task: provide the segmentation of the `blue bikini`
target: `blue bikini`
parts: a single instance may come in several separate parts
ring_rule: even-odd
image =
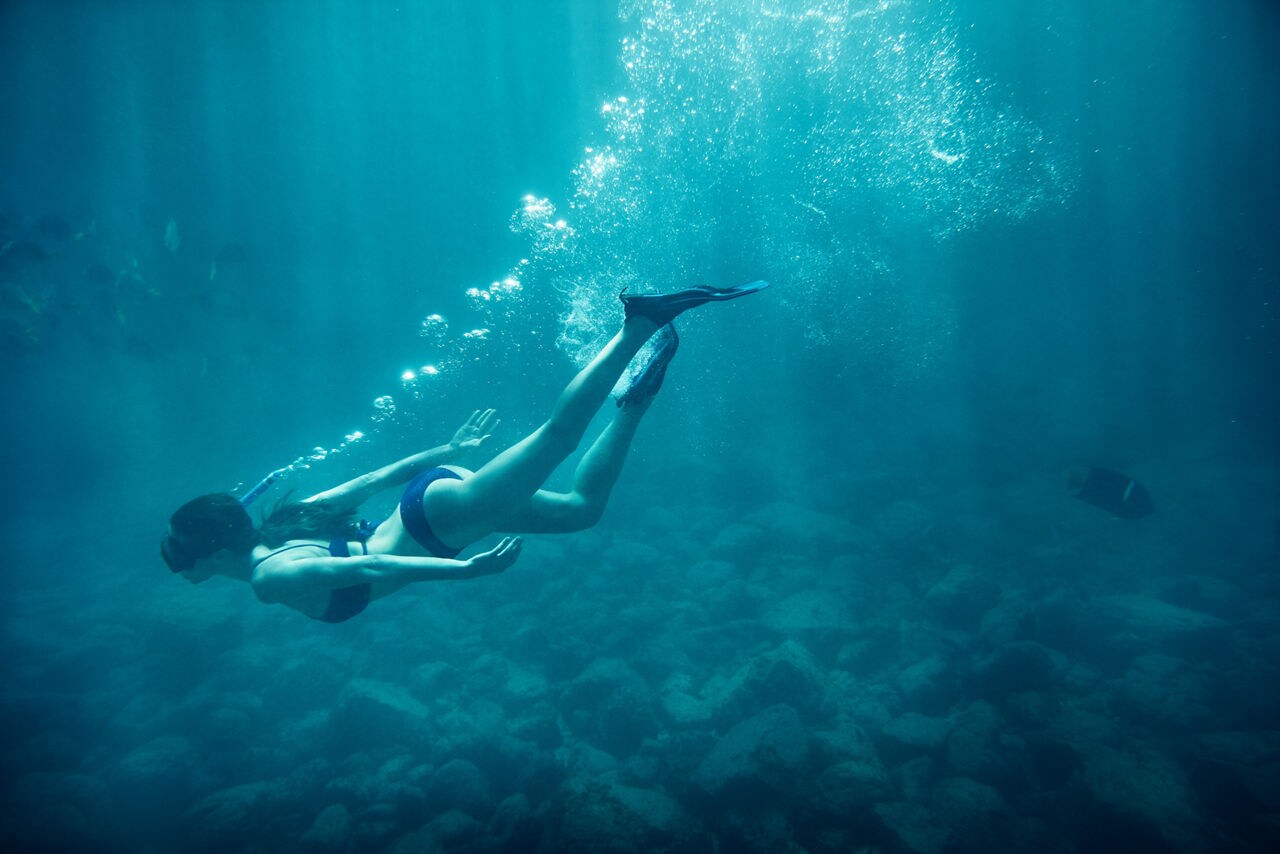
[[[437,467],[424,472],[415,478],[404,491],[400,504],[401,521],[405,529],[418,544],[435,557],[454,558],[462,550],[449,547],[436,536],[426,518],[423,502],[423,497],[430,484],[440,479],[462,479],[460,475],[447,468]]]
[[[338,623],[348,620],[365,610],[371,599],[371,584],[367,582],[331,590],[329,602],[325,612],[315,619],[330,623]],[[332,557],[351,557],[348,541],[344,539],[333,539],[327,546],[311,543],[286,546],[255,562],[253,567],[283,552],[300,548],[319,548],[326,549]],[[362,520],[360,527],[360,546],[363,554],[369,554],[365,542],[375,527]]]
[[[439,540],[428,523],[423,506],[423,497],[428,486],[437,479],[461,479],[460,475],[446,468],[437,467],[421,474],[411,482],[402,495],[400,509],[402,524],[411,537],[431,555],[446,558],[454,558],[461,550],[449,547]],[[331,590],[327,609],[317,619],[330,623],[344,622],[365,610],[371,599],[371,584],[367,582]],[[282,552],[299,548],[324,548],[334,557],[351,557],[349,542],[344,539],[334,539],[326,546],[314,543],[286,546],[255,562],[254,567]],[[359,531],[359,542],[362,554],[368,554],[366,542],[377,526],[362,520]]]

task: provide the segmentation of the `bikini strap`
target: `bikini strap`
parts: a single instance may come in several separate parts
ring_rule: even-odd
[[[306,544],[298,544],[281,548],[274,551],[264,557],[253,562],[250,568],[255,568],[265,561],[270,559],[281,553],[291,550],[301,548],[321,548],[328,549],[332,553],[330,546],[312,543]]]

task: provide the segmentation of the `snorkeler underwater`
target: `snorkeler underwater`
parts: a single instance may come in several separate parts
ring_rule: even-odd
[[[8,561],[0,690],[0,846],[6,851],[383,852],[1254,852],[1280,848],[1280,273],[1280,164],[1257,144],[1279,135],[1280,13],[1267,0],[1150,0],[1082,6],[1043,0],[562,0],[543,2],[10,3],[0,4],[5,131],[0,137],[0,358]]]

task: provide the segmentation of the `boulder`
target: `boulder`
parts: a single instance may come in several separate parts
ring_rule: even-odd
[[[967,564],[960,564],[951,568],[946,575],[929,589],[925,598],[930,611],[938,622],[953,628],[970,628],[976,626],[986,612],[1000,601],[1001,593],[999,585],[986,573]]]
[[[327,807],[319,813],[300,841],[303,850],[320,854],[343,851],[351,831],[351,816],[344,805],[337,803]]]
[[[489,822],[489,834],[495,839],[499,850],[511,852],[534,851],[539,848],[542,827],[525,793],[517,793],[506,798],[499,804]]]
[[[894,501],[875,516],[875,527],[884,539],[893,545],[913,547],[918,546],[924,536],[933,530],[937,523],[936,514],[929,508],[918,502],[906,499]]]
[[[1141,725],[1180,734],[1189,734],[1212,727],[1214,717],[1211,708],[1213,698],[1208,678],[1194,670],[1183,660],[1166,655],[1151,654],[1134,657],[1126,674],[1113,682],[1115,709]]]
[[[985,646],[992,648],[1017,641],[1037,639],[1036,611],[1032,603],[1020,594],[1005,596],[983,613],[980,623],[979,634]]]
[[[775,649],[749,661],[725,682],[707,687],[706,696],[713,706],[715,719],[722,722],[741,719],[773,704],[779,698],[785,698],[790,706],[809,719],[820,718],[827,712],[826,689],[821,672],[806,648],[795,641],[787,641]]]
[[[563,736],[560,728],[558,711],[550,702],[537,702],[508,721],[508,729],[511,735],[530,742],[545,750],[553,750],[562,744]]]
[[[953,726],[953,722],[946,718],[926,716],[915,712],[909,712],[890,721],[881,729],[880,746],[882,751],[891,762],[893,758],[901,759],[937,751],[942,747]]]
[[[775,705],[756,715],[739,722],[725,733],[698,766],[692,777],[693,785],[706,795],[733,803],[789,793],[810,755],[810,739],[800,717],[791,706]]]
[[[723,562],[728,561],[741,565],[749,565],[755,562],[768,543],[768,535],[761,527],[743,522],[735,522],[727,525],[717,533],[710,546],[710,555]]]
[[[186,811],[186,823],[192,840],[200,840],[204,848],[212,850],[235,840],[254,836],[272,815],[276,815],[289,801],[289,791],[277,781],[258,781],[214,791]]]
[[[1228,622],[1212,615],[1170,604],[1154,598],[1137,595],[1112,595],[1099,597],[1093,601],[1092,613],[1097,625],[1114,648],[1134,654],[1143,652],[1174,653],[1193,661],[1199,658],[1218,659],[1230,650],[1231,628]]]
[[[822,590],[804,590],[791,595],[766,607],[762,619],[765,624],[783,636],[800,640],[811,648],[834,651],[843,642],[853,635],[855,624],[852,616],[840,598]]]
[[[774,502],[746,516],[743,521],[764,531],[764,540],[757,546],[767,552],[784,552],[789,555],[812,553],[824,556],[847,549],[866,540],[866,535],[856,526],[846,519],[785,502]],[[752,562],[758,561],[758,552]]]
[[[1081,830],[1094,835],[1087,840],[1094,850],[1116,850],[1116,846],[1133,841],[1150,846],[1163,845],[1172,850],[1213,850],[1208,840],[1202,837],[1205,823],[1184,767],[1162,751],[1136,744],[1120,748],[1099,744],[1081,745],[1083,784],[1096,803],[1101,819]]]
[[[425,736],[433,719],[429,709],[398,685],[370,679],[357,678],[350,681],[338,699],[330,721],[335,739],[352,749],[371,748],[411,743]]]
[[[946,765],[952,775],[966,777],[988,784],[1005,785],[1028,776],[1023,772],[1025,746],[1017,736],[1006,732],[1002,718],[992,706],[982,701],[972,704],[954,718],[955,724],[946,741]]]
[[[654,692],[647,682],[621,659],[598,659],[564,689],[560,704],[561,711],[575,733],[615,755],[626,755],[635,750],[643,739],[657,733],[660,728],[654,710]]]
[[[694,678],[689,673],[675,672],[668,677],[659,690],[658,706],[664,722],[673,727],[678,728],[702,725],[710,720],[712,713],[711,704],[697,696]]]
[[[971,682],[978,696],[985,699],[998,700],[1013,692],[1043,691],[1052,685],[1058,672],[1066,667],[1066,661],[1062,656],[1033,641],[1016,641],[1000,646],[979,660],[974,667],[971,676]]]
[[[887,772],[878,761],[851,760],[829,766],[819,775],[817,783],[817,795],[810,805],[829,816],[848,818],[869,809],[876,803],[891,801],[894,795],[892,783]]]
[[[558,806],[559,820],[553,823],[555,837],[550,850],[588,854],[599,852],[631,852],[687,849],[697,829],[676,801],[661,791],[636,788],[597,781],[582,781],[569,786]]]
[[[488,781],[472,762],[455,758],[438,768],[428,782],[425,791],[429,813],[438,814],[453,810],[459,810],[477,818],[488,818],[494,806]]]
[[[938,782],[933,789],[932,804],[935,814],[952,833],[966,840],[966,846],[972,850],[999,850],[1008,838],[1012,816],[1008,805],[996,789],[965,777],[949,777]]]
[[[916,854],[942,854],[950,837],[949,831],[931,809],[917,804],[900,802],[876,804],[874,810],[898,849]]]
[[[957,679],[953,668],[948,660],[939,655],[931,655],[907,667],[898,674],[895,683],[905,702],[908,709],[925,714],[943,712],[949,709],[957,696]]]

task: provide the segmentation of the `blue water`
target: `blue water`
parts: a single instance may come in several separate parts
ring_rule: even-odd
[[[1264,0],[1105,3],[794,0],[638,0],[544,3],[6,3],[0,9],[0,343],[6,410],[0,441],[5,526],[0,841],[8,851],[1257,851],[1280,842],[1280,477],[1278,374],[1280,10]],[[578,535],[530,538],[517,565],[499,577],[412,586],[337,626],[257,602],[247,586],[220,578],[194,589],[166,571],[155,550],[170,513],[186,499],[288,470],[269,498],[314,492],[445,440],[473,409],[495,406],[502,420],[490,450],[513,443],[543,420],[561,387],[617,327],[617,292],[759,279],[769,291],[681,319],[681,347],[600,524]],[[1082,465],[1120,470],[1149,489],[1156,512],[1128,521],[1070,496],[1067,472]],[[390,492],[365,509],[375,519],[395,505]],[[567,489],[573,460],[549,484]]]

